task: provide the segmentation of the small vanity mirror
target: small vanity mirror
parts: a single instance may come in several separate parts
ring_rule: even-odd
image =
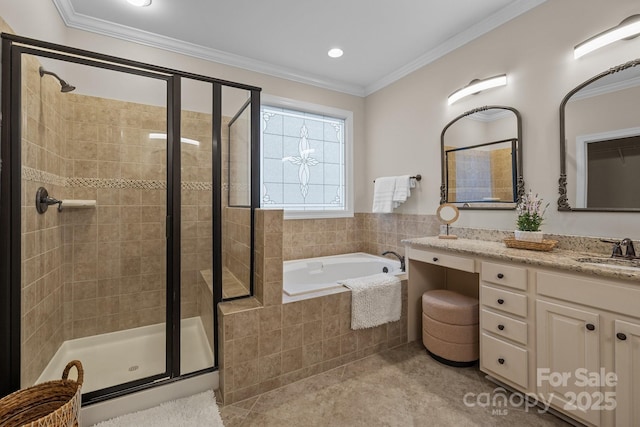
[[[457,207],[453,204],[448,203],[444,203],[439,206],[436,212],[437,216],[442,223],[446,224],[446,234],[440,234],[439,237],[441,239],[457,239],[457,236],[449,233],[449,228],[450,224],[454,223],[459,217],[459,211]]]
[[[640,58],[605,71],[591,78],[568,93],[563,100],[560,107],[561,174],[559,184],[558,210],[566,211],[640,211],[640,118],[637,112],[638,100],[640,96]]]
[[[440,203],[450,203],[462,209],[515,209],[519,197],[524,193],[524,184],[522,172],[522,135],[520,114],[515,108],[501,106],[485,106],[465,113],[451,121],[443,130],[441,136],[441,156],[442,178]]]

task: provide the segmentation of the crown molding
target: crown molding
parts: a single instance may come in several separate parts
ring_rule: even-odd
[[[413,61],[373,83],[365,87],[365,97],[397,81],[411,73],[431,63],[477,38],[507,22],[512,19],[538,6],[548,0],[519,0],[492,15],[442,43],[435,48],[427,52]]]
[[[245,57],[164,36],[81,14],[77,13],[69,0],[53,0],[66,26],[72,28],[132,42],[226,65],[240,68],[268,75],[361,97],[364,97],[364,87],[335,80]]]
[[[365,97],[393,83],[411,73],[475,39],[527,11],[545,2],[547,0],[519,0],[455,36],[411,62],[370,85],[364,86],[343,82],[292,69],[210,48],[99,19],[77,13],[69,0],[53,0],[64,23],[68,27],[136,43],[226,65],[240,68],[284,79],[361,97]]]
[[[568,102],[572,102],[578,100],[588,98],[605,94],[630,88],[640,85],[640,76],[633,78],[589,89],[588,86],[582,89],[576,93],[570,98]]]

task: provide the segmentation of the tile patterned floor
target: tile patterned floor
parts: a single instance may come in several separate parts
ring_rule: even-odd
[[[514,399],[516,405],[506,408],[507,413],[502,415],[492,414],[493,407],[465,406],[464,395],[470,392],[476,394],[467,396],[467,402],[477,402],[476,396],[482,392],[495,396],[496,385],[487,380],[477,367],[467,368],[454,368],[443,365],[433,360],[419,343],[412,343],[352,363],[234,404],[222,407],[221,414],[226,427],[251,426],[329,426],[333,427],[418,426],[519,426],[570,426],[565,422],[550,414],[539,414],[537,408],[527,410]]]

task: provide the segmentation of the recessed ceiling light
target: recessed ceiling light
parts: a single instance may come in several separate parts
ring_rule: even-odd
[[[134,6],[143,7],[149,6],[152,2],[152,0],[127,0],[127,2]]]
[[[342,49],[338,48],[333,48],[328,51],[328,56],[330,56],[332,58],[338,58],[342,56],[343,54],[343,53]]]

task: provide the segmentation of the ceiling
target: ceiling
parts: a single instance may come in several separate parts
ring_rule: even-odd
[[[221,63],[359,96],[365,96],[378,90],[538,5],[546,0],[326,0],[322,1],[284,0],[257,1],[253,0],[154,0],[150,7],[133,7],[124,0],[53,0],[67,26],[132,41]],[[328,58],[327,51],[335,46],[344,50],[344,56],[336,59]]]

